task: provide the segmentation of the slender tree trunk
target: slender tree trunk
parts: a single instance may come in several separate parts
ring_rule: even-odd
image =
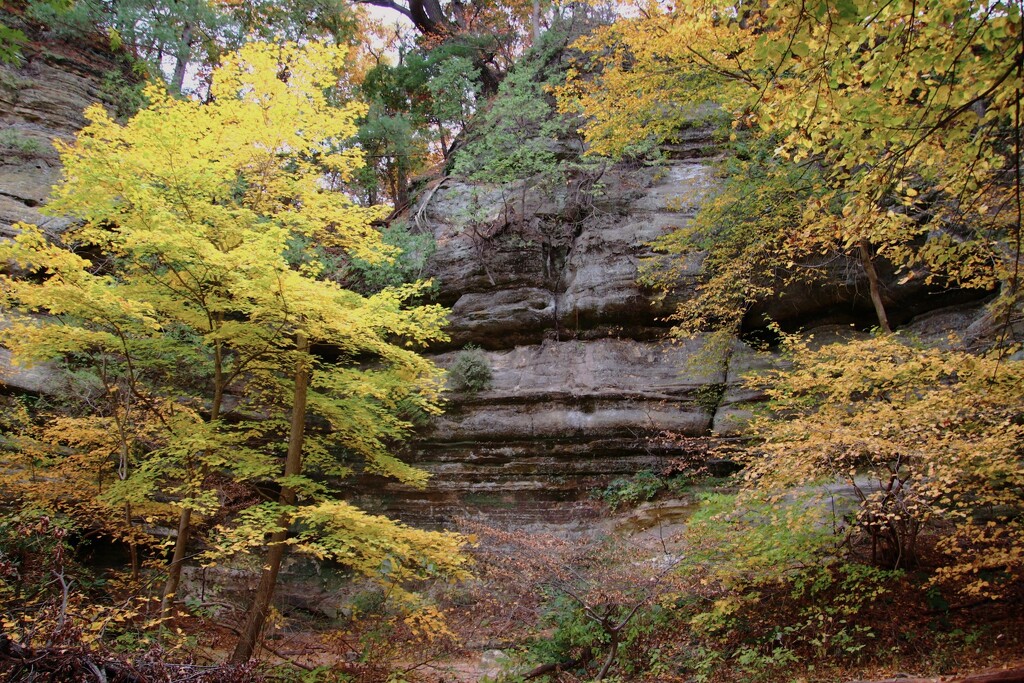
[[[140,570],[138,549],[138,545],[133,535],[129,540],[129,547],[131,567],[131,576],[133,581],[138,581],[140,577]],[[131,502],[126,502],[124,507],[125,521],[130,534],[133,526]]]
[[[619,631],[610,631],[611,639],[611,643],[609,651],[600,671],[595,678],[595,681],[603,681],[604,678],[608,673],[616,657],[619,643]]]
[[[128,478],[129,470],[129,459],[130,453],[125,422],[127,414],[127,408],[124,420],[115,409],[115,424],[117,425],[119,442],[119,462],[117,473],[120,480],[124,481]],[[131,503],[127,500],[124,504],[124,520],[129,536],[129,547],[131,567],[131,576],[133,581],[139,581],[139,566],[138,545],[132,533],[133,524]]]
[[[531,17],[532,23],[532,45],[535,46],[539,44],[541,35],[540,16],[540,0],[533,0]]]
[[[172,88],[174,92],[181,93],[191,52],[192,28],[190,24],[186,24],[183,30],[181,38],[181,43],[178,48],[175,55],[175,67],[172,79]]]
[[[870,295],[880,327],[885,333],[891,333],[891,329],[885,308],[882,300],[878,275],[873,262],[870,246],[867,240],[861,239],[858,244],[861,261],[869,282]]]
[[[180,582],[181,572],[190,535],[191,509],[186,507],[181,510],[173,554],[167,580],[166,580],[161,601],[161,618],[167,619],[173,616],[173,604]]]
[[[409,187],[407,171],[405,165],[405,161],[399,156],[395,165],[395,185],[394,198],[396,210],[401,209],[407,206],[409,202]]]
[[[289,516],[283,513],[278,521],[279,531],[272,534],[268,554],[257,590],[246,616],[237,645],[230,659],[234,663],[245,663],[253,656],[269,611],[281,563],[285,553],[288,532]],[[309,342],[304,333],[300,332],[296,334],[296,347],[299,355],[296,361],[294,395],[288,447],[284,473],[286,478],[301,474],[306,405],[310,372],[308,361]],[[296,504],[296,491],[288,486],[282,486],[279,501],[283,506],[292,507]]]
[[[185,506],[180,512],[177,532],[171,564],[168,569],[168,576],[163,589],[160,612],[162,619],[169,619],[173,614],[173,603],[180,583],[180,579],[190,537],[192,510]],[[225,385],[222,346],[218,343],[214,349],[214,393],[210,415],[209,424],[214,425],[218,422],[223,400]],[[201,469],[201,480],[206,478],[206,469],[204,465]]]
[[[447,141],[447,138],[444,127],[440,120],[436,122],[439,136],[439,142],[441,146],[442,154],[444,159],[447,160],[450,152]]]

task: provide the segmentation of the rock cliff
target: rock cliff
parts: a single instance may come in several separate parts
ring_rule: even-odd
[[[56,37],[21,16],[19,3],[4,3],[5,22],[25,33],[29,41],[22,47],[22,58],[15,64],[0,63],[0,239],[9,239],[15,232],[11,225],[22,222],[38,225],[52,235],[59,235],[69,224],[68,219],[45,216],[39,210],[62,172],[53,140],[70,141],[86,122],[82,111],[98,101],[114,111],[117,105],[116,84],[128,83],[124,63],[115,56],[101,36],[67,42]],[[53,378],[45,366],[30,368],[11,367],[9,351],[0,348],[0,382],[17,390],[39,393],[54,389]]]
[[[65,42],[17,15],[15,3],[5,3],[4,10],[12,13],[7,23],[23,30],[29,39],[22,49],[22,58],[18,64],[0,64],[0,236],[10,236],[12,223],[21,222],[36,224],[56,234],[68,224],[66,220],[43,216],[38,209],[61,174],[59,160],[52,140],[69,140],[85,125],[84,108],[99,101],[113,109],[116,104],[115,84],[125,78],[125,66],[111,51],[101,36]]]
[[[427,192],[411,215],[418,225],[433,232],[438,247],[427,271],[438,283],[437,299],[451,308],[450,342],[433,356],[440,366],[451,367],[462,345],[479,345],[493,375],[490,387],[477,393],[451,392],[446,413],[423,429],[407,456],[433,475],[429,489],[420,493],[380,481],[386,493],[382,508],[411,520],[439,522],[464,514],[501,514],[523,520],[563,515],[567,502],[584,498],[588,491],[615,476],[664,467],[670,459],[688,457],[702,446],[700,438],[729,438],[761,397],[744,388],[740,377],[751,368],[775,361],[739,343],[721,362],[707,362],[704,339],[672,341],[666,319],[679,299],[658,298],[636,283],[641,260],[655,256],[647,245],[655,238],[687,222],[716,188],[714,155],[718,153],[711,127],[694,127],[663,164],[611,164],[600,173],[601,188],[582,212],[573,200],[581,181],[547,192],[518,186],[487,188],[447,179]],[[750,327],[760,325],[765,313],[794,327],[835,326],[867,328],[874,324],[866,281],[857,264],[832,264],[828,280],[816,286],[796,288],[758,306]],[[885,297],[895,319],[903,320],[956,302],[914,286],[897,286],[890,276]],[[674,297],[692,294],[701,260],[696,257],[684,273]],[[666,433],[689,438],[664,439]]]

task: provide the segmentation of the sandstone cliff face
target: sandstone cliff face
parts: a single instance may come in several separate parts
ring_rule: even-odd
[[[61,168],[53,140],[70,141],[86,122],[83,112],[87,106],[100,101],[110,108],[114,102],[108,86],[116,74],[122,74],[124,67],[97,36],[95,42],[78,41],[67,43],[42,33],[40,29],[12,14],[6,20],[26,33],[30,41],[23,47],[21,63],[14,65],[0,63],[0,239],[7,239],[16,234],[12,224],[20,222],[38,225],[51,235],[59,235],[70,223],[69,219],[44,216],[39,210],[47,198],[53,185],[60,179]],[[31,368],[11,367],[9,351],[0,348],[0,382],[18,390],[40,393],[54,390],[54,378],[44,365]]]
[[[23,48],[23,60],[17,65],[0,64],[0,236],[10,236],[12,223],[23,222],[36,224],[56,234],[67,225],[66,219],[44,217],[38,210],[47,197],[52,186],[60,177],[59,159],[52,143],[53,139],[70,140],[85,124],[83,109],[96,102],[113,104],[108,85],[114,74],[121,74],[124,68],[97,37],[94,44],[81,41],[66,43],[41,34],[37,28],[14,19],[14,24],[25,31],[31,41]]]
[[[748,401],[759,398],[736,384],[737,368],[758,361],[750,349],[736,348],[729,363],[688,364],[705,347],[705,340],[669,340],[666,320],[678,300],[657,298],[637,284],[639,262],[652,255],[650,241],[686,223],[715,189],[717,181],[709,155],[715,153],[711,128],[694,128],[669,162],[657,166],[618,164],[604,168],[597,197],[580,212],[576,184],[546,192],[518,187],[484,188],[448,180],[419,212],[421,223],[432,229],[438,246],[427,273],[438,281],[438,300],[451,307],[450,344],[434,356],[439,365],[450,368],[463,344],[480,345],[493,374],[490,388],[475,394],[452,393],[446,413],[424,429],[409,451],[410,460],[434,474],[427,492],[413,492],[385,482],[385,508],[412,520],[439,522],[466,511],[506,513],[522,520],[562,513],[565,502],[577,500],[609,477],[662,467],[668,458],[684,455],[677,441],[662,438],[666,432],[693,437],[729,433]],[[687,296],[701,263],[694,258],[675,296]]]
[[[564,513],[565,502],[578,500],[613,477],[662,467],[700,442],[664,438],[665,432],[684,437],[731,438],[762,396],[744,387],[743,374],[778,361],[739,343],[720,361],[709,362],[704,338],[685,342],[669,339],[667,317],[679,299],[659,299],[636,283],[640,261],[653,255],[648,243],[691,219],[717,186],[712,157],[716,152],[711,128],[693,128],[664,164],[657,166],[617,164],[604,169],[601,191],[582,214],[571,200],[577,188],[572,184],[549,193],[519,187],[485,188],[448,180],[415,210],[421,226],[432,230],[439,246],[427,270],[438,281],[438,300],[450,307],[450,344],[436,350],[436,363],[451,368],[463,344],[480,345],[494,376],[490,388],[477,394],[451,393],[446,413],[420,432],[407,457],[434,475],[428,490],[420,493],[379,481],[386,494],[382,508],[414,521],[441,522],[462,514],[496,513],[522,521]],[[862,270],[855,263],[834,263],[822,284],[795,288],[759,306],[750,319],[755,327],[765,314],[796,327],[821,327],[822,334],[849,333],[851,323],[870,327],[873,315]],[[892,277],[886,294],[891,316],[900,321],[953,302],[915,287],[897,287]],[[675,298],[692,294],[701,259],[695,257],[683,274]]]

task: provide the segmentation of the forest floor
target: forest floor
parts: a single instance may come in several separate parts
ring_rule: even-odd
[[[476,535],[477,579],[464,585],[424,587],[443,611],[450,631],[425,634],[388,612],[370,613],[347,629],[327,631],[295,621],[268,634],[266,662],[296,661],[307,667],[343,665],[355,682],[383,681],[397,669],[406,673],[390,680],[420,683],[478,683],[486,681],[548,680],[569,683],[592,680],[598,661],[547,676],[532,676],[545,661],[546,644],[564,637],[567,630],[581,626],[551,618],[551,605],[559,593],[594,602],[637,599],[626,588],[670,573],[677,558],[687,551],[681,535],[695,506],[690,498],[670,498],[618,512],[608,512],[582,525],[571,520],[547,525],[531,524],[527,529],[493,528],[466,522],[462,530]],[[915,597],[920,593],[913,577],[902,583],[907,592],[891,591],[859,626],[873,630],[874,640],[862,656],[806,658],[753,673],[728,665],[699,677],[692,667],[680,666],[693,642],[688,624],[677,624],[649,634],[637,647],[656,649],[667,664],[630,672],[610,671],[621,681],[680,683],[685,681],[831,683],[890,680],[896,677],[963,676],[1001,666],[1020,665],[1024,651],[1024,613],[1019,602],[977,601],[937,607]],[[651,604],[681,585],[667,581],[664,587],[646,589],[644,600]],[[232,635],[224,629],[211,650],[219,650],[232,642]],[[211,659],[222,659],[222,653],[210,651]]]

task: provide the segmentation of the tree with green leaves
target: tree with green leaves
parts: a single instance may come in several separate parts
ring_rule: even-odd
[[[361,125],[358,138],[370,161],[361,183],[373,198],[382,187],[397,207],[407,206],[409,199],[409,187],[411,175],[424,169],[431,157],[448,158],[451,142],[463,129],[474,111],[480,90],[479,73],[474,67],[467,46],[451,41],[426,53],[421,49],[407,50],[400,46],[397,64],[391,64],[383,60],[367,72],[359,89],[370,106],[366,117]]]
[[[564,29],[545,34],[540,44],[530,50],[502,82],[495,98],[479,111],[462,144],[453,155],[450,171],[472,181],[496,185],[502,189],[506,222],[513,223],[524,220],[529,192],[536,187],[548,192],[556,192],[564,188],[572,175],[590,170],[600,165],[580,158],[575,145],[580,142],[575,130],[573,118],[559,115],[551,91],[563,83],[567,69],[565,48],[571,34]],[[518,193],[518,202],[504,195],[507,187]]]

